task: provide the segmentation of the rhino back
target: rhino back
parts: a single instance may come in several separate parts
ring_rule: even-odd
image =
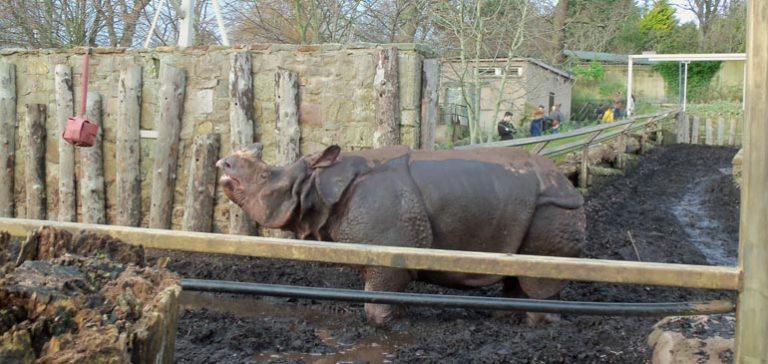
[[[436,157],[423,153],[417,153],[411,161],[410,172],[423,197],[434,235],[433,248],[512,253],[516,252],[526,232],[535,209],[540,187],[534,164],[524,153],[512,153],[511,158],[498,158],[494,156],[478,158],[476,152],[465,156],[461,153],[436,153]]]

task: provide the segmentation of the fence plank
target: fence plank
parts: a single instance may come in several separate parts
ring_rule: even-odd
[[[422,66],[421,114],[421,141],[420,145],[421,149],[430,150],[434,149],[436,128],[437,124],[439,101],[438,93],[439,87],[440,63],[438,59],[428,59],[423,61]]]
[[[709,266],[542,256],[417,248],[378,245],[296,240],[150,229],[109,225],[96,226],[83,224],[57,222],[52,224],[57,228],[75,232],[86,229],[95,233],[107,234],[132,244],[148,248],[178,250],[211,254],[228,254],[278,259],[326,262],[339,264],[377,266],[422,270],[430,270],[506,276],[522,276],[630,284],[639,284],[729,290],[739,290],[741,273],[739,267]],[[22,219],[0,218],[0,230],[7,230],[12,236],[23,236],[49,222]]]
[[[6,63],[0,63],[0,217],[13,217],[14,211],[14,173],[15,159],[17,114],[16,105],[16,78],[15,65]]]
[[[98,132],[96,140],[92,147],[84,148],[80,148],[81,164],[80,162],[81,171],[80,186],[82,210],[82,218],[83,222],[91,224],[106,224],[105,201],[105,190],[102,147],[103,139],[102,114],[102,103],[101,94],[94,92],[88,92],[87,96],[86,119],[100,126]]]
[[[45,126],[47,109],[45,104],[25,104],[25,125],[26,129],[25,152],[25,162],[24,166],[25,172],[26,218],[31,219],[38,219],[42,220],[46,219],[46,187],[45,164],[45,138],[46,130]]]
[[[736,145],[736,120],[734,119],[730,119],[729,121],[730,127],[729,125],[728,140],[728,145],[732,146]]]
[[[398,145],[400,137],[400,116],[399,99],[397,47],[390,47],[379,50],[378,59],[374,80],[374,86],[376,101],[376,129],[373,135],[373,148],[379,148],[385,146]]]
[[[75,168],[74,154],[74,146],[58,137],[59,164],[58,189],[58,221],[77,221],[77,204],[74,167]],[[62,135],[68,118],[75,115],[74,110],[74,102],[72,76],[72,71],[70,66],[63,64],[56,64],[54,70],[54,83],[56,108],[54,118],[58,129],[57,136]]]
[[[212,230],[214,201],[216,182],[216,170],[215,163],[217,159],[220,147],[220,134],[213,133],[199,136],[195,138],[193,149],[194,162],[189,165],[188,181],[182,228],[189,231],[209,232]]]
[[[286,165],[294,162],[300,158],[299,143],[301,135],[301,130],[299,125],[298,116],[299,101],[298,98],[298,74],[287,70],[279,70],[275,75],[276,79],[275,96],[277,147],[276,165]],[[295,234],[277,229],[263,229],[262,232],[264,236],[284,238],[294,238]]]
[[[718,120],[717,127],[717,140],[716,142],[718,146],[720,146],[724,145],[725,137],[725,121],[721,116]]]
[[[706,119],[706,137],[705,144],[708,145],[714,145],[712,120],[710,119]]]
[[[691,130],[691,144],[699,144],[700,140],[700,119],[698,116],[694,116],[693,119]]]
[[[279,70],[276,74],[275,102],[276,118],[277,148],[276,165],[285,165],[293,162],[299,159],[300,155],[299,146],[299,142],[301,135],[301,131],[298,120],[298,74],[287,70]]]
[[[690,143],[690,129],[689,116],[682,112],[678,114],[677,125],[677,143],[686,144]]]
[[[230,57],[231,68],[229,76],[229,86],[230,104],[229,108],[230,122],[230,134],[231,150],[235,151],[246,147],[254,142],[253,89],[251,53],[246,51],[233,53]],[[229,230],[230,234],[250,235],[254,234],[257,226],[250,220],[239,206],[230,201],[230,219]]]
[[[140,141],[141,90],[142,86],[142,66],[132,65],[121,71],[118,86],[118,101],[119,107],[117,115],[116,146],[116,158],[118,162],[116,170],[116,185],[117,189],[118,209],[116,224],[130,226],[139,226],[141,219]]]
[[[182,119],[186,80],[185,71],[166,64],[161,64],[160,77],[159,106],[159,113],[157,123],[158,127],[158,138],[155,144],[149,227],[166,229],[171,226],[174,189],[176,178],[176,170],[179,151],[179,142]]]

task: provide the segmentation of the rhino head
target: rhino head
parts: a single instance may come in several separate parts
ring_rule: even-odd
[[[295,226],[302,226],[301,218],[307,215],[323,201],[327,202],[323,206],[329,206],[338,201],[343,190],[349,185],[356,174],[348,168],[333,168],[340,173],[325,173],[323,178],[318,177],[320,171],[338,163],[340,148],[335,145],[328,147],[324,151],[306,156],[291,164],[280,167],[271,166],[262,160],[263,146],[258,142],[217,161],[216,166],[222,171],[219,183],[226,196],[245,211],[249,217],[264,227],[296,231],[303,235]],[[305,226],[302,230],[317,230],[317,227],[311,228]],[[322,194],[318,190],[327,192]]]

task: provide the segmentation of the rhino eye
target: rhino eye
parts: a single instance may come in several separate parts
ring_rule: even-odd
[[[267,180],[269,176],[269,172],[265,171],[259,174],[259,178],[262,180]]]

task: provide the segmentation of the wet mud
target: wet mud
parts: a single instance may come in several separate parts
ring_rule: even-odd
[[[423,307],[402,307],[399,317],[390,329],[376,329],[364,323],[362,304],[339,302],[185,292],[182,297],[174,360],[179,363],[498,363],[643,363],[652,355],[645,341],[654,324],[663,317],[614,317],[562,315],[559,321],[535,327],[526,325],[524,314],[463,309],[446,309]],[[654,149],[622,177],[611,178],[594,187],[587,199],[588,239],[584,256],[591,258],[712,265],[733,264],[737,253],[739,192],[721,169],[727,169],[736,150],[730,148],[681,145]],[[362,282],[355,268],[322,263],[311,263],[148,250],[148,260],[164,256],[172,257],[169,268],[188,278],[213,279],[323,287],[362,289]],[[563,300],[617,302],[691,301],[734,297],[730,292],[644,286],[572,282],[561,294]],[[412,283],[408,292],[494,296],[501,296],[501,286],[493,286],[477,290],[459,291],[422,283]]]

